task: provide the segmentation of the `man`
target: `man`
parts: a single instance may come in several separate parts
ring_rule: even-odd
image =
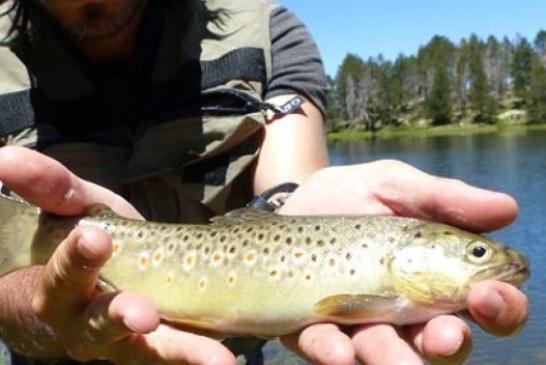
[[[302,184],[277,212],[284,214],[394,214],[432,218],[479,231],[499,228],[513,221],[517,212],[515,201],[505,195],[476,189],[455,181],[432,177],[399,162],[385,161],[352,167],[328,168],[322,122],[326,83],[315,47],[305,31],[289,12],[266,1],[120,0],[39,0],[3,2],[7,12],[0,25],[6,37],[0,56],[4,64],[0,72],[0,118],[5,144],[34,148],[5,147],[0,150],[0,179],[6,189],[47,210],[59,214],[81,214],[91,203],[104,202],[121,215],[164,221],[202,221],[245,203],[251,197],[280,182],[295,181]],[[0,278],[0,337],[19,354],[40,360],[67,359],[81,360],[106,359],[119,363],[234,364],[236,357],[219,342],[162,323],[150,302],[135,293],[99,294],[95,288],[97,274],[111,252],[111,241],[101,230],[78,228],[65,240],[45,267],[34,267]],[[366,364],[421,363],[419,353],[433,361],[463,360],[471,349],[470,328],[456,317],[446,316],[398,332],[386,325],[363,326],[344,332],[330,323],[312,326],[282,340],[288,347],[314,363],[349,364],[356,358]],[[503,336],[519,330],[527,316],[527,300],[516,288],[497,282],[478,285],[469,297],[470,312],[486,330]],[[236,341],[233,348],[247,355],[253,353]]]

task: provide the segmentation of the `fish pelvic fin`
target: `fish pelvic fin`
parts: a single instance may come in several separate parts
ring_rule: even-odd
[[[314,309],[317,315],[336,320],[342,323],[352,323],[365,322],[373,320],[379,320],[384,317],[389,313],[396,309],[398,298],[400,297],[394,296],[369,295],[365,294],[340,294],[327,297],[321,300],[315,304]]]
[[[32,265],[31,251],[34,233],[36,232],[38,224],[39,210],[35,207],[24,202],[4,195],[0,195],[0,277],[14,271]]]

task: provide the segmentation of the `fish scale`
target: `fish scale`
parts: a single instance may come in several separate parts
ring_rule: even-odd
[[[466,297],[472,285],[481,280],[496,279],[518,285],[527,279],[530,265],[521,254],[485,237],[442,224],[409,218],[377,216],[283,216],[248,208],[236,210],[203,225],[168,224],[124,219],[103,206],[93,207],[85,217],[58,217],[9,198],[0,197],[0,275],[26,266],[45,263],[58,245],[74,226],[93,226],[106,230],[112,238],[114,252],[100,272],[100,289],[105,290],[129,290],[144,294],[156,305],[163,319],[213,333],[218,336],[247,335],[270,337],[290,333],[312,323],[329,321],[344,324],[387,322],[401,325],[425,321],[439,314],[456,312],[465,309]]]

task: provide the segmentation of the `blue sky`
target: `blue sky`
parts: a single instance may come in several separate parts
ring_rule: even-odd
[[[445,36],[455,43],[475,32],[484,41],[491,34],[501,39],[505,36],[512,40],[518,35],[525,36],[531,43],[539,30],[546,30],[546,0],[351,0],[277,0],[277,2],[289,8],[304,22],[316,40],[324,60],[326,71],[329,75],[334,76],[345,55],[350,52],[358,55],[364,59],[382,54],[386,59],[393,60],[400,54],[413,55],[421,45],[425,45],[435,35]]]

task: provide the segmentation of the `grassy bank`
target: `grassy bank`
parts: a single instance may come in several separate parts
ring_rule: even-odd
[[[361,139],[384,138],[412,137],[417,138],[445,136],[449,136],[492,133],[519,132],[537,130],[546,130],[546,124],[533,125],[521,124],[502,124],[490,125],[468,124],[462,125],[431,126],[425,127],[409,127],[405,126],[397,127],[390,127],[384,128],[376,132],[358,131],[349,130],[332,133],[328,133],[328,140],[350,140]]]

